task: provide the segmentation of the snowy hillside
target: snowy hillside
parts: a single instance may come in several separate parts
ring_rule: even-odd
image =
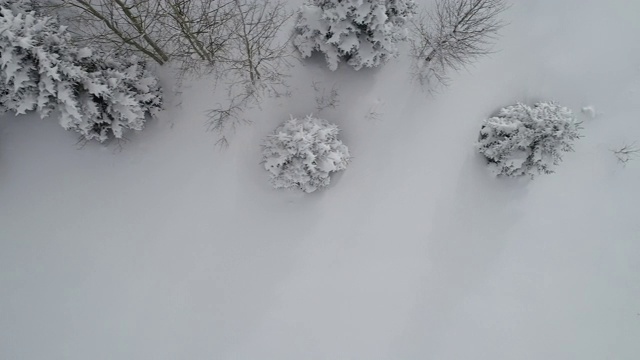
[[[453,75],[450,87],[430,96],[410,82],[409,60],[402,56],[377,70],[340,68],[332,73],[320,58],[296,64],[290,81],[292,97],[272,98],[246,115],[254,124],[239,127],[226,150],[216,148],[217,135],[206,131],[204,112],[213,104],[210,78],[186,83],[178,97],[168,92],[167,109],[120,148],[90,143],[78,150],[76,134],[62,130],[55,120],[4,115],[0,120],[0,359],[138,360],[147,359],[314,359],[637,360],[640,356],[640,158],[619,165],[611,150],[640,140],[640,2],[624,0],[513,0],[494,54],[479,61],[466,72]],[[482,121],[504,105],[553,99],[572,109],[583,122],[583,135],[555,172],[532,180],[494,178],[474,148]],[[352,158],[348,168],[332,178],[330,188],[310,194],[273,189],[261,161],[261,140],[291,115],[301,118],[312,112],[338,125]],[[316,112],[317,88],[339,91],[339,105]],[[594,118],[579,111],[589,105],[595,109]],[[169,89],[170,75],[160,74]]]

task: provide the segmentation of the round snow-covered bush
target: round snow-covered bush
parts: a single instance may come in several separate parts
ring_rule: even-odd
[[[304,58],[309,57],[315,50],[324,53],[328,65],[331,70],[336,70],[339,62],[343,60],[358,70],[364,67],[375,67],[398,55],[397,43],[407,38],[408,31],[406,27],[408,21],[416,12],[416,5],[414,0],[309,0],[301,9],[296,27],[296,34],[292,42]]]
[[[493,170],[496,174],[514,177],[525,175],[533,177],[537,174],[546,174],[553,173],[553,167],[561,162],[563,152],[572,151],[572,145],[574,140],[580,137],[579,131],[581,127],[570,109],[558,105],[552,102],[540,102],[531,107],[520,103],[501,109],[497,115],[485,120],[480,132],[478,147],[479,152],[485,156]]]
[[[331,173],[346,169],[350,156],[348,149],[338,138],[339,130],[336,125],[309,115],[305,119],[299,120],[293,117],[278,127],[273,134],[267,136],[263,145],[264,167],[270,173],[271,181],[275,188],[286,188],[297,187],[306,192],[312,192],[329,184]]]

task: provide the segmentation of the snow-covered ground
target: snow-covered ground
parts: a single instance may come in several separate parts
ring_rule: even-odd
[[[324,65],[311,61],[294,69],[291,98],[273,99],[247,115],[255,125],[240,128],[226,151],[215,148],[215,134],[205,132],[203,112],[213,103],[207,82],[186,84],[180,105],[171,107],[120,150],[91,144],[78,151],[75,134],[65,132],[53,121],[4,117],[0,123],[0,359],[137,359],[338,359],[637,360],[640,353],[640,158],[622,168],[609,149],[640,139],[640,2],[628,0],[517,0],[506,14],[510,25],[503,30],[497,53],[479,62],[469,73],[456,74],[450,87],[431,97],[409,84],[406,57],[375,70],[329,72]],[[472,148],[482,120],[504,104],[552,99],[574,109],[584,121],[584,136],[554,174],[530,180],[495,179]],[[260,140],[291,114],[301,116],[316,110],[313,80],[340,92],[340,105],[319,114],[343,128],[343,138],[354,158],[348,169],[333,179],[331,189],[308,195],[271,189],[260,163]],[[594,106],[595,118],[579,113],[585,106]]]

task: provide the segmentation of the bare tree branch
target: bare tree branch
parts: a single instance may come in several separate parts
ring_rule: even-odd
[[[434,12],[419,15],[411,21],[411,28],[413,35],[410,42],[411,46],[411,55],[414,61],[412,71],[415,78],[423,85],[430,85],[434,82],[446,85],[448,81],[447,70],[459,71],[472,63],[479,57],[490,53],[498,32],[505,24],[498,16],[508,8],[504,0],[437,0]]]
[[[121,0],[53,0],[48,2],[50,7],[65,7],[72,10],[69,23],[75,24],[71,29],[80,40],[95,45],[110,45],[119,48],[124,48],[142,53],[162,65],[168,61],[169,57],[161,41],[156,35],[161,33],[158,28],[161,14],[157,12],[157,2],[153,0],[137,0],[133,1]]]
[[[281,0],[232,0],[235,7],[235,17],[225,24],[225,33],[228,34],[229,48],[219,59],[220,68],[225,70],[220,76],[225,84],[228,100],[226,105],[220,105],[208,111],[208,127],[220,135],[220,144],[227,144],[227,132],[233,132],[238,124],[248,123],[242,115],[246,109],[259,106],[265,97],[273,97],[287,96],[289,92],[286,82],[291,55],[289,38],[280,36],[284,25],[292,18],[293,13],[286,10],[285,2]]]

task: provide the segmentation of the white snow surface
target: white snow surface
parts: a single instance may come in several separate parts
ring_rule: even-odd
[[[246,115],[256,123],[239,129],[227,151],[216,150],[215,135],[205,131],[203,112],[214,102],[208,81],[186,84],[181,98],[141,133],[132,135],[122,149],[91,144],[77,150],[75,134],[62,131],[55,120],[3,116],[0,126],[0,359],[136,360],[149,359],[314,359],[637,360],[640,356],[640,159],[621,167],[609,149],[619,142],[640,140],[640,47],[635,45],[640,34],[640,2],[625,0],[516,0],[505,15],[509,23],[497,45],[498,52],[453,77],[452,86],[430,97],[409,83],[407,58],[391,61],[381,69],[356,71],[343,67],[332,73],[321,60],[296,67],[292,81],[293,97],[273,99]],[[483,119],[507,104],[554,99],[582,116],[585,136],[552,175],[529,179],[495,179],[473,148]],[[315,108],[313,81],[340,88],[340,105],[319,115],[338,125],[354,159],[346,171],[333,178],[329,189],[311,194],[273,190],[260,163],[260,140],[291,115],[304,116]],[[591,104],[602,114],[595,120],[577,111]],[[384,104],[375,117],[367,115],[379,104]]]

